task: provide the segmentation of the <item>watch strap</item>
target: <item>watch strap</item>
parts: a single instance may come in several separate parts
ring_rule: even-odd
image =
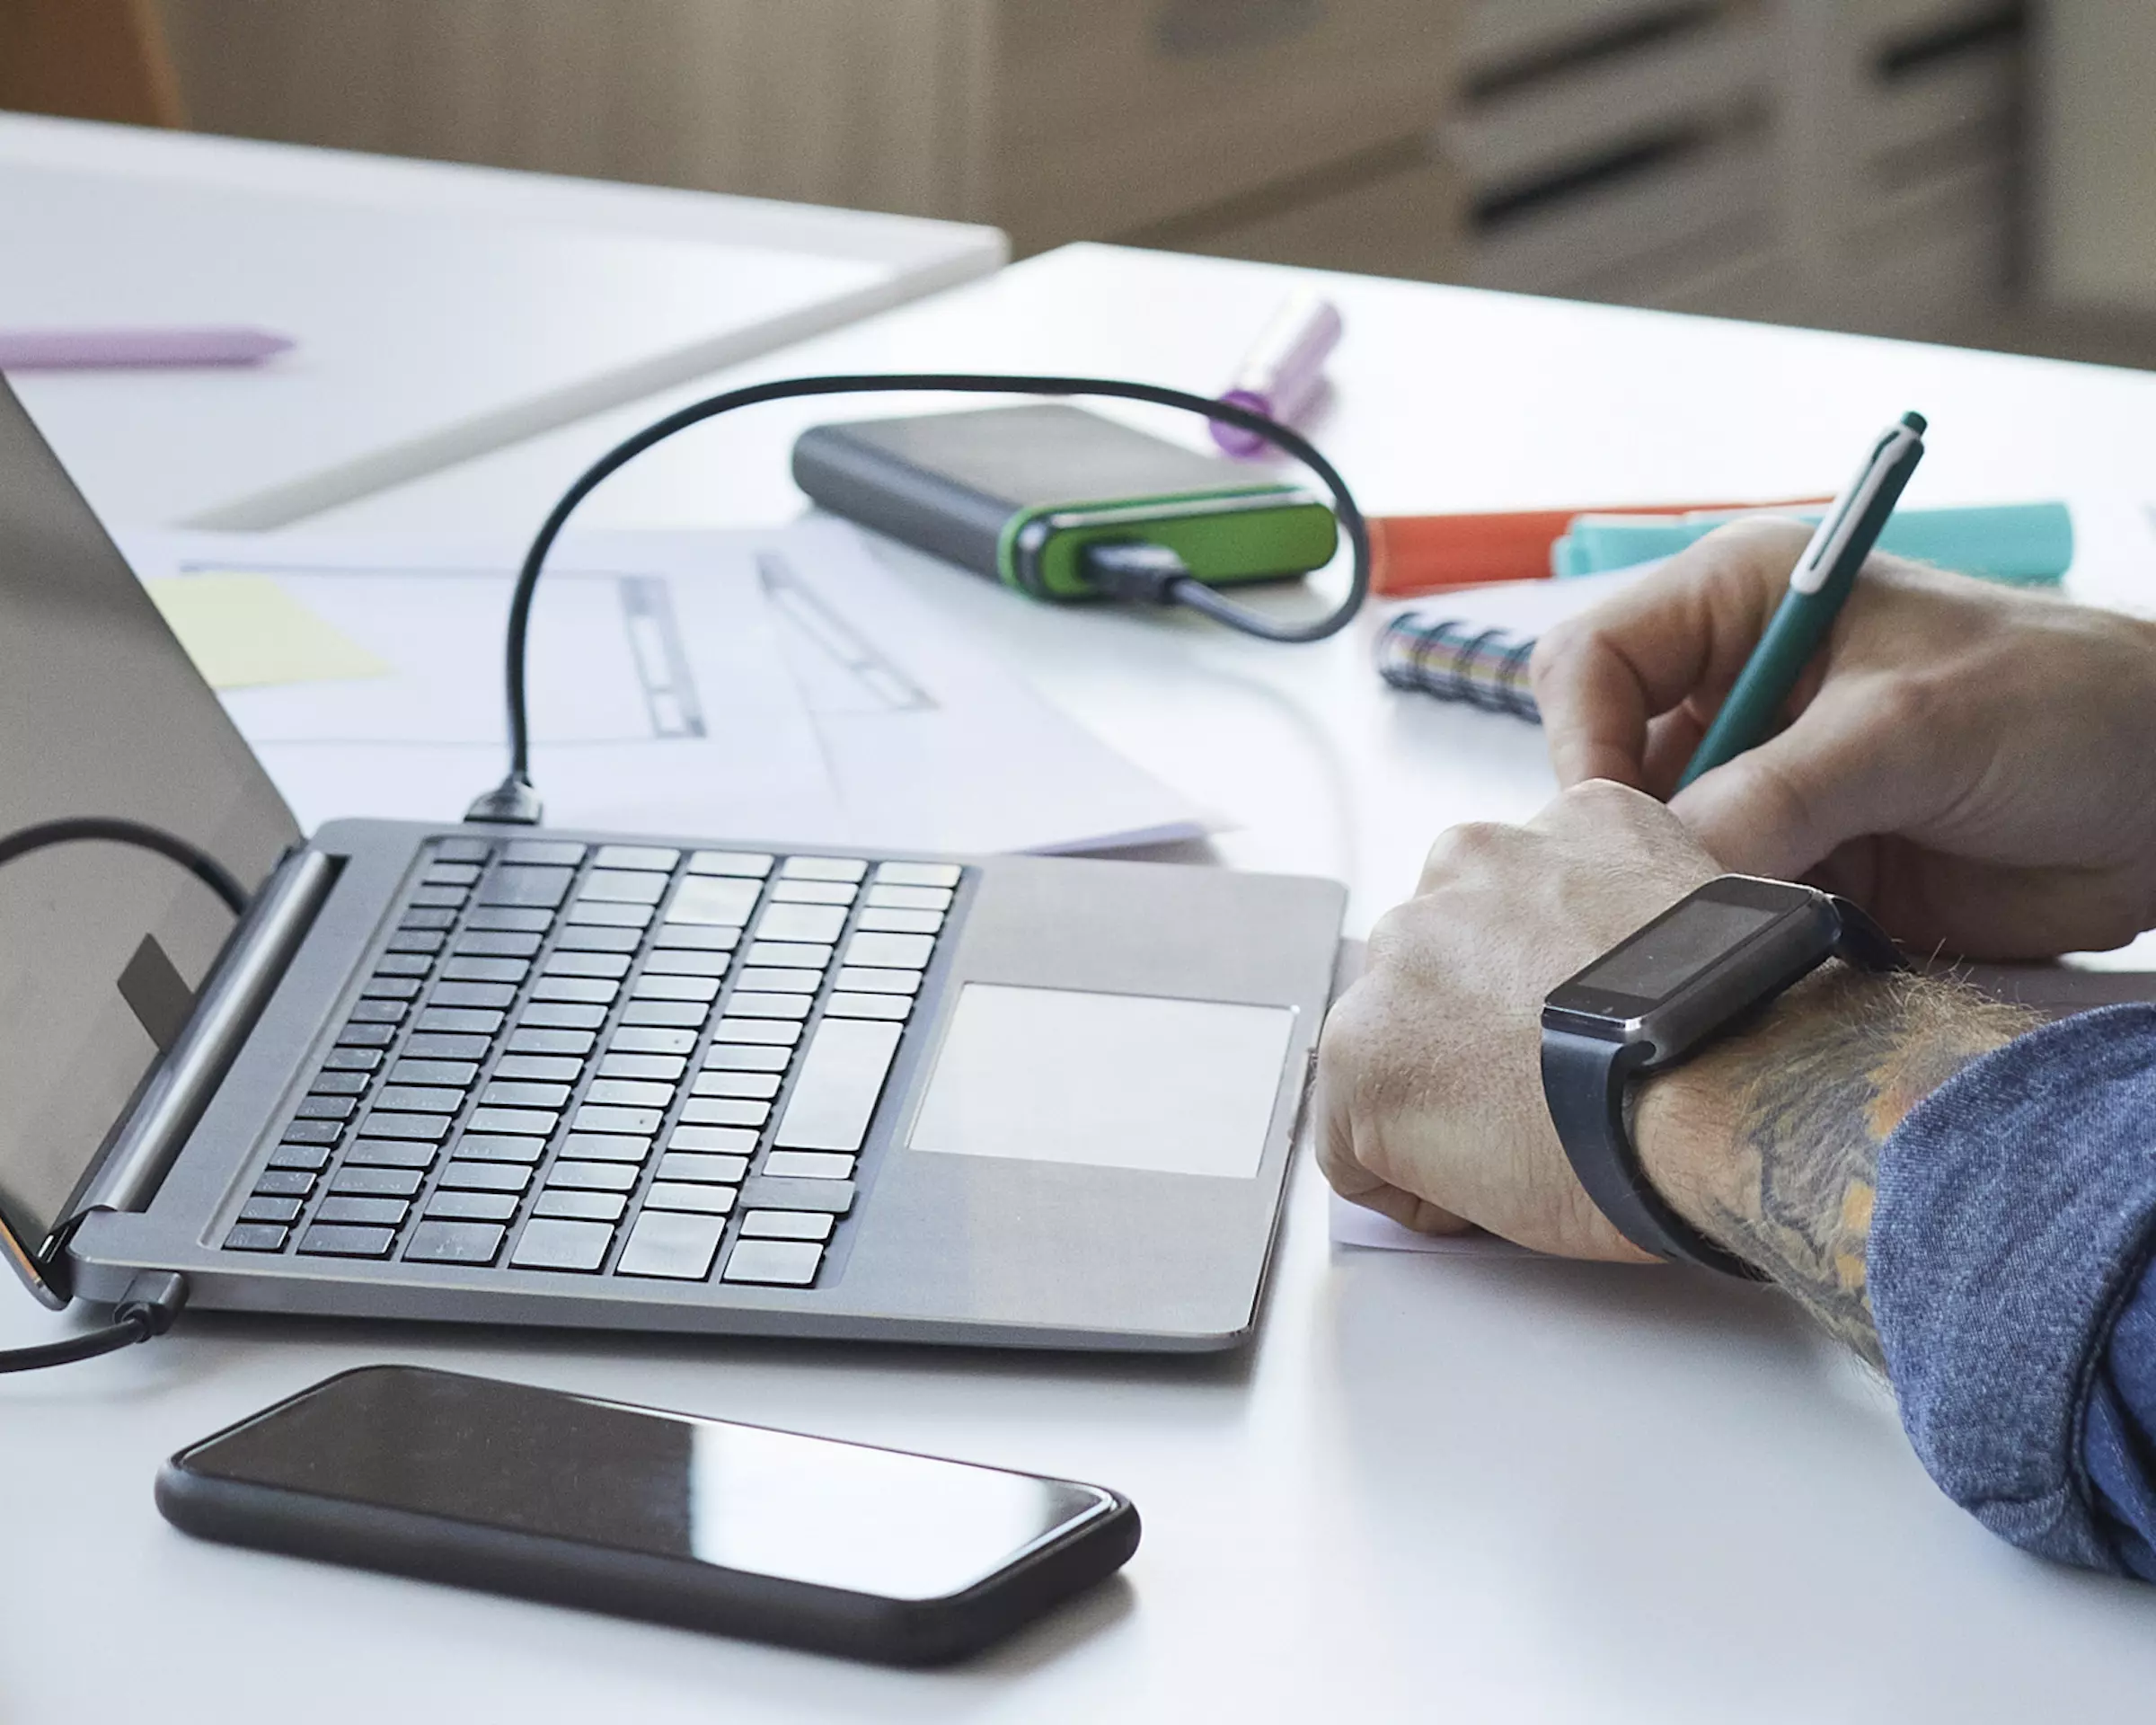
[[[1659,1257],[1704,1267],[1745,1279],[1763,1279],[1761,1271],[1715,1243],[1675,1212],[1647,1179],[1623,1117],[1628,1084],[1652,1052],[1645,1044],[1615,1042],[1544,1026],[1541,1059],[1544,1093],[1556,1131],[1577,1177],[1597,1208],[1628,1240]]]

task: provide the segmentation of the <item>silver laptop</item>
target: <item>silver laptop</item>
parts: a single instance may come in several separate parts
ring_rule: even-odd
[[[278,1313],[1072,1348],[1200,1349],[1233,1346],[1251,1331],[1333,968],[1344,892],[1326,880],[1079,860],[862,854],[730,835],[723,839],[349,820],[306,836],[13,395],[0,384],[0,837],[63,818],[118,817],[175,836],[219,861],[252,896],[240,916],[168,856],[102,840],[50,845],[0,868],[0,1245],[40,1298],[113,1302],[145,1270],[183,1275],[190,1305]],[[496,642],[473,642],[475,676],[496,661]]]

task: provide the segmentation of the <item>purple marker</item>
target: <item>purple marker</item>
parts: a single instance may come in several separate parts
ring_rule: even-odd
[[[1315,399],[1324,381],[1324,362],[1339,341],[1344,328],[1341,315],[1333,305],[1309,290],[1297,290],[1277,310],[1219,400],[1291,424]],[[1210,422],[1213,438],[1225,453],[1241,459],[1265,454],[1271,447],[1255,433],[1217,420]]]
[[[256,329],[232,327],[0,330],[0,370],[222,367],[253,366],[296,345],[287,338]]]

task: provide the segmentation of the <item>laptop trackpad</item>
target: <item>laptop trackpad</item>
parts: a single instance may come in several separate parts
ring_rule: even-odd
[[[1259,1172],[1295,1013],[1293,1008],[970,984],[964,986],[907,1146],[911,1150],[1247,1179]]]

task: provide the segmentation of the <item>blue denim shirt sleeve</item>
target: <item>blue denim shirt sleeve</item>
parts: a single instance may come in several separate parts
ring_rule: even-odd
[[[1913,1110],[1881,1151],[1868,1275],[1874,1316],[1906,1430],[1923,1464],[1946,1493],[2001,1537],[2048,1557],[2156,1580],[2156,1006],[2134,1004],[2081,1015],[2045,1027],[1972,1064]]]

